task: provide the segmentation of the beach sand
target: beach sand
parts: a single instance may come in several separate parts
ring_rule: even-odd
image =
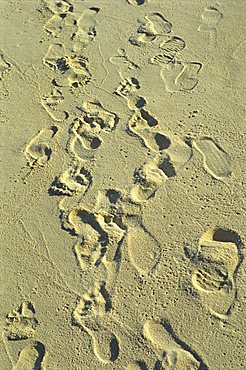
[[[1,327],[0,370],[111,370],[233,370],[246,369],[244,344],[245,340],[246,280],[245,265],[246,155],[245,144],[246,26],[244,21],[246,8],[245,1],[101,0],[1,0],[0,57],[1,181],[1,290],[0,321]]]

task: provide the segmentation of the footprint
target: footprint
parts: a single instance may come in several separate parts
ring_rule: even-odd
[[[17,362],[13,367],[12,370],[45,370],[44,362],[45,358],[46,350],[45,352],[45,347],[42,342],[36,341],[26,347],[22,350],[20,351],[19,356]]]
[[[198,83],[198,75],[202,67],[202,64],[198,62],[190,62],[186,63],[183,63],[183,68],[179,76],[177,77],[176,82],[177,86],[178,86],[180,91],[190,91],[194,89]]]
[[[6,322],[6,327],[4,331],[4,334],[8,340],[24,340],[30,338],[32,338],[35,334],[36,329],[38,325],[38,321],[35,317],[35,309],[31,302],[23,302],[19,308],[13,310],[7,315]]]
[[[50,126],[52,127],[41,129],[39,132],[30,142],[27,146],[24,152],[29,166],[32,168],[39,167],[43,167],[50,159],[52,152],[51,146],[53,142],[55,136],[58,130],[59,129],[55,126]]]
[[[55,13],[47,22],[44,27],[45,31],[49,34],[55,38],[59,37],[64,39],[64,38],[68,40],[72,38],[72,36],[77,28],[76,25],[76,20],[74,16],[70,11],[63,13]]]
[[[157,190],[162,186],[164,182],[171,178],[175,177],[177,175],[176,170],[168,153],[164,152],[164,153],[160,155],[156,155],[155,158],[138,169],[135,170],[134,175],[134,185],[131,191],[131,197],[134,202],[139,203],[145,202],[150,199],[154,197]]]
[[[198,31],[205,32],[209,32],[211,45],[212,44],[214,44],[217,38],[217,26],[220,21],[223,17],[223,15],[219,10],[214,7],[210,6],[212,7],[205,7],[201,17],[202,18],[202,22],[200,26],[198,27]]]
[[[44,0],[45,3],[48,8],[54,13],[63,14],[69,12],[71,12],[73,9],[72,5],[67,1],[65,0]]]
[[[154,152],[159,152],[166,149],[170,146],[171,142],[169,138],[165,134],[158,132],[155,128],[158,124],[158,120],[154,116],[149,114],[145,109],[139,109],[133,114],[128,123],[127,127],[130,132],[140,139],[144,146]]]
[[[63,60],[66,53],[64,45],[61,43],[55,43],[51,45],[50,45],[47,52],[44,57],[43,60],[43,64],[55,71],[60,70],[64,71],[65,70],[68,68],[65,65],[64,67],[64,62]]]
[[[201,63],[195,62],[190,62],[185,64],[180,62],[176,62],[167,65],[166,67],[161,70],[161,76],[165,84],[167,91],[172,92],[186,91],[190,91],[194,89],[198,83],[198,75],[202,67]]]
[[[231,230],[222,228],[210,228],[201,237],[199,241],[199,247],[197,253],[192,256],[191,259],[195,267],[192,277],[192,282],[194,286],[199,292],[204,304],[207,306],[211,313],[220,316],[230,315],[232,310],[237,293],[236,280],[236,274],[242,261],[241,250],[243,246],[240,236],[235,232]]]
[[[204,369],[208,370],[208,368],[201,358],[189,345],[178,338],[170,324],[167,320],[156,321],[152,320],[145,321],[143,332],[145,337],[152,345],[158,352],[161,359],[161,365],[163,369],[168,370],[195,370]]]
[[[70,129],[71,134],[68,145],[70,151],[76,160],[85,161],[91,161],[95,155],[95,151],[100,147],[103,141],[99,134],[102,132],[108,133],[114,130],[119,120],[117,115],[115,113],[111,112],[103,107],[100,102],[84,102],[82,106],[79,109],[81,113],[80,117],[76,119]]]
[[[198,139],[193,141],[194,148],[198,150],[202,154],[203,158],[203,162],[204,168],[212,177],[223,182],[227,182],[230,178],[232,174],[232,163],[231,159],[229,155],[213,138],[207,136],[203,136]]]
[[[171,23],[167,20],[165,18],[161,13],[155,12],[156,13],[152,13],[147,16],[145,16],[145,20],[139,27],[137,31],[137,36],[130,37],[129,41],[130,41],[131,44],[139,46],[144,43],[151,42],[155,40],[157,36],[162,36],[167,34],[171,32],[172,27]]]
[[[80,326],[91,336],[92,340],[92,347],[95,355],[99,361],[105,364],[108,364],[116,361],[119,355],[120,350],[119,341],[116,336],[111,330],[109,326],[104,324],[104,318],[108,311],[106,302],[104,297],[99,287],[96,283],[81,299],[73,314],[73,318],[76,324]]]
[[[232,53],[231,60],[227,67],[228,69],[230,81],[230,85],[232,89],[234,97],[237,101],[237,103],[241,104],[244,108],[245,104],[244,103],[246,96],[245,86],[246,84],[246,76],[244,72],[245,66],[246,41],[246,40],[243,40],[236,48],[236,50]]]
[[[96,22],[97,14],[98,14],[100,10],[101,9],[97,7],[93,7],[85,10],[77,21],[77,23],[78,29],[73,38],[74,43],[75,41],[74,47],[74,51],[79,52],[85,48],[89,43],[93,41],[97,33],[96,30]]]
[[[139,203],[145,202],[149,199],[154,197],[156,192],[167,180],[175,177],[180,168],[182,168],[190,159],[192,155],[192,150],[185,142],[178,138],[174,138],[171,140],[164,135],[160,137],[162,145],[161,147],[163,151],[160,150],[159,154],[154,157],[154,159],[146,163],[141,167],[135,170],[134,175],[134,185],[131,191],[131,198],[134,202]]]
[[[72,196],[76,194],[85,194],[88,190],[91,185],[92,181],[92,177],[89,171],[84,167],[79,164],[75,164],[65,171],[58,177],[54,181],[51,186],[49,190],[49,194],[52,195]]]
[[[160,261],[161,255],[161,247],[157,240],[148,232],[144,226],[140,224],[137,218],[130,219],[129,217],[127,224],[127,247],[130,261],[134,267],[135,267],[139,274],[149,275],[153,273]]]
[[[180,38],[175,36],[172,36],[168,38],[169,39],[164,41],[160,44],[160,48],[162,49],[160,54],[153,56],[150,60],[152,64],[163,65],[171,63],[173,63],[175,60],[176,55],[183,50],[186,46],[186,44],[184,40]]]
[[[126,232],[126,228],[120,214],[118,214],[117,208],[113,210],[104,209],[100,209],[100,212],[94,212],[85,208],[78,209],[75,209],[70,212],[68,216],[68,225],[79,238],[75,246],[75,254],[82,270],[89,268],[91,266],[99,266],[102,262],[107,265],[114,261],[119,246]]]
[[[119,120],[118,116],[113,112],[110,111],[103,107],[103,105],[98,101],[93,102],[87,101],[82,104],[82,106],[78,108],[81,112],[81,121],[82,121],[90,127],[92,132],[100,133],[102,131],[106,132],[110,132],[114,130]]]
[[[90,81],[91,77],[90,72],[88,68],[88,59],[80,55],[67,55],[64,45],[60,43],[57,43],[50,46],[43,60],[44,64],[53,70],[59,72],[54,79],[57,86],[68,86],[77,88],[86,85]]]
[[[100,137],[98,136],[93,135],[89,132],[85,131],[80,135],[74,135],[70,137],[68,144],[69,151],[73,157],[75,161],[82,162],[91,162],[93,159],[95,154],[95,150],[100,146],[102,141]]]
[[[128,57],[125,49],[120,48],[118,49],[118,53],[117,55],[112,57],[109,59],[111,63],[118,66],[119,73],[122,78],[123,80],[124,78],[124,77],[133,71],[138,70],[140,70],[140,67],[133,61]]]
[[[2,53],[0,49],[0,80],[2,80],[3,79],[5,74],[6,74],[10,71],[11,67],[11,65],[7,60],[3,53]]]
[[[134,185],[131,191],[131,197],[132,201],[138,203],[142,203],[154,197],[157,190],[159,189],[163,182],[164,178],[163,172],[158,167],[158,161],[159,160],[155,159],[143,165],[143,166],[135,170],[134,175]]]
[[[68,118],[69,114],[65,111],[61,109],[60,104],[64,101],[64,97],[59,89],[55,88],[49,95],[46,95],[41,98],[41,103],[44,108],[49,114],[53,120],[60,122],[63,121]]]
[[[119,96],[126,98],[131,98],[131,100],[135,100],[135,98],[137,90],[141,89],[140,88],[140,85],[138,80],[134,77],[129,77],[122,80],[122,81],[114,93]]]

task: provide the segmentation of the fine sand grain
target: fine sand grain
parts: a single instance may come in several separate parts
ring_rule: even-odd
[[[1,290],[0,321],[1,327],[0,370],[233,370],[246,369],[245,350],[246,275],[245,270],[246,181],[245,116],[246,92],[246,46],[245,1],[164,0],[0,0],[0,47],[1,191]]]

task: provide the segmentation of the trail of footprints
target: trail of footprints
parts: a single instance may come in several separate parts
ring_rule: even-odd
[[[210,137],[203,136],[193,140],[191,145],[187,145],[184,140],[161,130],[158,118],[148,110],[146,99],[140,94],[141,88],[138,78],[140,67],[130,59],[124,49],[118,49],[118,56],[111,56],[110,61],[117,66],[122,81],[114,93],[125,101],[130,112],[126,129],[129,135],[134,136],[151,154],[151,159],[133,172],[133,184],[129,195],[115,189],[99,190],[94,208],[81,202],[82,197],[89,189],[93,181],[90,165],[106,136],[115,130],[119,121],[117,114],[104,107],[100,101],[87,99],[77,108],[79,112],[69,125],[69,138],[66,149],[71,159],[71,166],[56,177],[50,187],[49,194],[60,196],[61,227],[73,235],[75,241],[73,250],[80,270],[96,273],[97,278],[89,289],[83,293],[72,315],[74,324],[84,329],[90,336],[94,354],[103,365],[113,363],[120,357],[121,343],[113,322],[111,298],[119,275],[122,257],[127,258],[140,276],[150,276],[155,273],[161,258],[162,248],[157,239],[147,230],[142,221],[142,204],[155,196],[157,191],[167,180],[175,177],[180,169],[191,159],[194,149],[203,156],[204,169],[216,180],[227,182],[232,173],[231,158],[216,140]],[[75,19],[73,12],[73,1],[59,0],[45,0],[47,7],[53,14],[45,26],[45,31],[57,40],[48,49],[43,59],[43,64],[54,73],[50,91],[41,98],[41,104],[57,124],[40,130],[27,146],[24,153],[31,169],[45,166],[52,156],[60,123],[68,119],[69,113],[64,108],[63,88],[80,89],[91,81],[89,62],[84,53],[86,47],[93,41],[97,34],[96,26],[100,10],[97,6],[85,9],[79,18]],[[191,281],[209,311],[222,319],[231,313],[237,294],[236,273],[242,260],[242,241],[236,233],[230,230],[217,228],[209,230],[200,238],[197,254],[185,252],[194,265]],[[172,24],[161,14],[156,12],[145,16],[136,33],[129,40],[132,47],[157,43],[158,51],[148,62],[161,68],[160,73],[168,92],[192,91],[198,83],[198,76],[202,66],[200,62],[185,62],[178,56],[187,45],[183,39],[172,34]],[[143,327],[143,336],[156,355],[155,369],[208,369],[207,365],[193,349],[179,339],[166,319],[158,321],[147,320]],[[36,368],[45,370],[45,347],[41,342],[33,340],[38,325],[32,303],[23,303],[20,308],[8,314],[4,336],[7,342],[14,340],[32,340],[21,352],[13,369]],[[206,8],[202,17],[204,25],[199,26],[199,31],[215,32],[217,24],[222,16],[213,8]],[[127,370],[150,369],[145,359],[136,359],[125,366]],[[0,62],[1,77],[11,67],[2,54]],[[125,0],[129,5],[140,6],[148,4],[146,0]],[[66,40],[73,40],[69,50],[64,46]]]
[[[131,110],[132,114],[128,122],[127,129],[129,134],[137,137],[141,144],[147,148],[153,155],[153,159],[145,164],[141,167],[136,169],[134,175],[134,185],[131,192],[132,200],[138,203],[147,201],[149,198],[154,197],[156,192],[164,182],[168,179],[176,176],[178,169],[188,162],[192,155],[192,150],[184,141],[180,139],[159,131],[159,123],[157,118],[146,109],[147,104],[145,99],[137,94],[140,87],[139,81],[134,77],[125,78],[114,93],[126,99],[128,106]]]
[[[150,58],[150,63],[161,67],[160,75],[166,86],[166,90],[170,92],[189,91],[193,90],[198,83],[198,76],[203,64],[199,62],[192,62],[183,60],[179,60],[179,54],[186,46],[185,41],[181,38],[172,34],[172,24],[160,13],[153,13],[146,16],[144,21],[137,30],[137,36],[130,37],[129,41],[132,45],[140,47],[142,44],[151,43],[158,44],[159,53]]]

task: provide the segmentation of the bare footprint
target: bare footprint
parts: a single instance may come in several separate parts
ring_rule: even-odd
[[[12,370],[45,370],[44,362],[46,353],[45,348],[45,347],[42,342],[36,341],[24,348],[19,354],[19,356],[17,362],[13,367]]]
[[[93,158],[97,149],[100,147],[103,141],[100,135],[103,132],[108,133],[114,130],[118,122],[118,117],[115,113],[111,112],[103,107],[100,102],[84,102],[82,106],[78,108],[81,112],[81,116],[75,120],[70,129],[71,134],[68,145],[71,153],[77,161],[91,161]]]
[[[81,299],[78,305],[74,311],[73,316],[75,323],[80,326],[91,336],[92,342],[92,348],[96,357],[97,357],[99,361],[105,364],[108,364],[116,361],[119,355],[120,350],[119,341],[116,336],[110,328],[104,324],[104,317],[107,313],[108,308],[107,307],[106,302],[99,285],[95,284]]]
[[[54,181],[51,186],[49,190],[49,194],[52,195],[72,196],[76,194],[80,194],[82,195],[86,193],[90,186],[92,182],[92,177],[89,171],[79,163],[78,164],[74,163],[70,168],[66,170],[58,177]]]
[[[6,322],[6,327],[4,331],[4,334],[8,340],[24,340],[30,338],[32,338],[35,334],[36,329],[38,325],[38,321],[35,316],[35,309],[31,302],[23,302],[19,308],[13,310],[7,315]]]
[[[65,46],[61,43],[55,43],[49,47],[48,51],[43,59],[43,63],[47,66],[53,70],[58,72],[55,77],[54,80],[57,86],[66,86],[76,88],[86,85],[91,79],[91,74],[88,68],[88,59],[82,55],[68,55],[66,51]]]
[[[127,247],[130,260],[132,264],[137,270],[139,274],[149,275],[153,273],[157,267],[160,261],[161,255],[161,247],[157,240],[153,237],[143,225],[139,223],[139,219],[135,218],[128,220],[127,227]]]
[[[51,127],[40,130],[38,134],[33,138],[27,146],[24,152],[28,162],[28,165],[32,168],[39,167],[43,167],[50,159],[52,152],[52,151],[51,147],[55,136],[58,130],[59,129],[55,126],[51,126]]]
[[[161,366],[166,370],[198,370],[202,368],[207,370],[208,368],[200,357],[189,345],[178,338],[170,324],[167,320],[156,321],[152,320],[145,321],[143,332],[145,337],[152,345],[156,350],[161,360]]]
[[[154,152],[159,152],[166,149],[170,146],[171,142],[169,138],[163,133],[157,131],[156,127],[158,124],[157,118],[152,115],[145,109],[141,108],[142,109],[136,110],[129,120],[127,127],[130,132],[139,138],[143,145],[147,148]]]
[[[204,168],[211,176],[220,181],[227,182],[230,178],[232,174],[232,163],[231,159],[229,155],[213,138],[207,136],[203,136],[198,139],[193,141],[194,148],[198,150],[202,154],[203,158],[203,162]]]
[[[236,278],[236,274],[242,261],[241,249],[243,246],[240,236],[232,230],[220,228],[210,228],[200,238],[198,251],[191,259],[195,267],[192,277],[192,283],[199,293],[205,306],[214,314],[220,316],[230,315],[237,295]]]
[[[139,27],[137,31],[137,35],[129,38],[129,40],[131,44],[139,46],[144,43],[153,42],[156,38],[158,36],[162,36],[167,34],[171,32],[172,25],[171,24],[161,13],[156,12],[150,14],[146,16],[144,21]]]

